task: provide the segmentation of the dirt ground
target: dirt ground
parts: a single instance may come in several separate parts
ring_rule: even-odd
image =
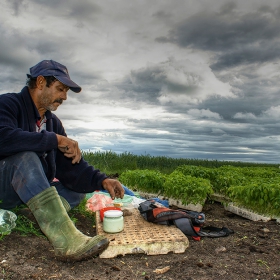
[[[236,231],[233,235],[221,238],[204,238],[200,241],[190,240],[190,245],[183,254],[170,253],[166,255],[152,256],[140,254],[120,256],[112,259],[103,259],[96,257],[89,260],[75,263],[65,263],[57,261],[54,257],[51,245],[46,238],[34,236],[21,236],[14,231],[0,242],[0,279],[55,279],[68,280],[77,279],[82,280],[139,279],[166,279],[205,280],[220,279],[233,280],[244,279],[249,280],[280,279],[280,225],[276,221],[262,222],[253,222],[226,211],[220,203],[209,203],[204,206],[203,211],[206,215],[206,225],[225,226]],[[95,235],[95,230],[90,219],[83,216],[78,216],[77,227],[87,235]],[[156,273],[158,270],[163,273]]]

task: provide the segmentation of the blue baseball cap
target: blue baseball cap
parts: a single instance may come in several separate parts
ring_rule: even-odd
[[[41,75],[42,76],[53,76],[59,81],[70,88],[72,91],[77,93],[81,91],[83,89],[82,88],[71,80],[67,69],[65,66],[55,61],[51,60],[43,60],[34,66],[30,68],[30,75],[26,75],[29,77],[31,76],[31,77],[35,78]]]

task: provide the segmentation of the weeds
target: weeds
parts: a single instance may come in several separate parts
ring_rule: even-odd
[[[16,226],[14,230],[18,232],[22,235],[25,236],[29,235],[44,236],[40,229],[38,228],[36,228],[35,223],[30,220],[26,217],[22,215],[18,215],[17,221],[16,222]]]
[[[263,265],[269,270],[269,266],[268,266],[267,262],[260,259],[256,261],[258,262],[256,263],[260,263],[258,264]]]
[[[78,222],[77,221],[77,217],[76,219],[75,217],[76,214],[80,214],[91,219],[93,221],[93,225],[95,225],[95,218],[94,214],[86,209],[86,204],[87,200],[86,198],[82,200],[79,205],[74,208],[70,210],[69,215],[69,216],[74,223]]]

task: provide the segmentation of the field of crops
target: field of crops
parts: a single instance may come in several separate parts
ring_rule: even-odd
[[[268,164],[260,163],[240,162],[228,161],[206,160],[195,159],[179,158],[172,158],[160,156],[140,155],[140,156],[130,153],[126,153],[118,154],[110,151],[106,152],[85,152],[84,150],[83,155],[84,157],[90,164],[108,174],[122,173],[123,171],[130,170],[141,169],[158,170],[164,173],[170,173],[174,171],[178,166],[183,165],[190,165],[206,167],[211,168],[216,168],[221,166],[228,165],[238,167],[274,167],[278,168],[280,164]]]
[[[133,190],[154,193],[170,198],[179,199],[185,204],[201,204],[214,193],[223,195],[236,204],[261,214],[269,215],[275,217],[280,217],[280,172],[279,165],[273,164],[264,164],[241,162],[213,161],[206,160],[184,159],[175,159],[166,157],[138,156],[130,153],[118,154],[111,152],[84,153],[83,155],[86,160],[95,167],[109,175],[114,174],[118,176],[120,181],[126,186]]]

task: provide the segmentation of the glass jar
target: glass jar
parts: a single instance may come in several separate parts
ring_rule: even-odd
[[[122,231],[124,227],[123,214],[123,212],[119,210],[109,210],[104,212],[103,226],[103,230],[108,233],[117,233]]]

